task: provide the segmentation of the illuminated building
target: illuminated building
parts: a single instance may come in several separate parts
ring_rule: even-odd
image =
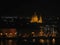
[[[39,38],[41,36],[44,36],[44,30],[42,28],[44,27],[41,27],[41,28],[38,34]]]
[[[36,13],[34,13],[34,15],[31,19],[31,23],[38,22],[38,18]]]
[[[38,17],[36,13],[34,13],[34,16],[32,16],[31,21],[30,21],[31,23],[35,23],[36,22],[36,23],[42,23],[42,16],[40,16],[40,18],[38,18]],[[38,20],[39,19],[39,20]]]
[[[40,16],[40,18],[38,22],[38,23],[42,23],[42,16]]]

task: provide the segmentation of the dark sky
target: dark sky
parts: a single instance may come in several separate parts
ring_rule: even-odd
[[[0,15],[4,15],[11,16],[9,15],[13,16],[11,15],[15,16],[13,15],[19,15],[20,17],[20,15],[24,16],[25,14],[25,16],[32,15],[35,11],[42,14],[43,15],[57,15],[58,14],[59,15],[60,14],[59,11],[60,10],[57,3],[55,2],[57,1],[47,0],[36,0],[38,1],[34,0],[29,0],[31,1],[27,0],[29,1],[24,0],[26,1],[23,0],[22,1],[18,1],[14,2],[10,3],[12,2],[3,4],[0,5]]]

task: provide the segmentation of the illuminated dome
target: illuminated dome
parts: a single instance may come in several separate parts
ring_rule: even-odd
[[[38,22],[38,23],[42,23],[42,16],[40,16],[40,18]]]
[[[38,17],[36,13],[34,13],[34,16],[32,16],[31,21],[30,21],[31,23],[35,23],[36,22],[36,23],[42,23],[42,16],[40,16],[40,18],[38,18]],[[39,20],[38,20],[39,19]]]
[[[35,12],[33,17],[32,15],[31,22],[33,23],[34,22],[38,22],[38,18],[36,13]]]

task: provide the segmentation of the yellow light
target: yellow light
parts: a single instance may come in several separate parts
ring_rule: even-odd
[[[15,36],[17,33],[18,32],[15,32]]]
[[[36,15],[32,17],[31,22],[38,22],[38,17]]]
[[[40,39],[39,42],[43,43],[46,42],[42,39]]]
[[[7,33],[4,34],[7,35]]]
[[[36,22],[37,23],[42,23],[42,17],[41,15],[39,21],[37,15],[36,15],[32,17],[30,22],[32,23]]]
[[[41,30],[38,35],[39,36],[44,36],[44,32]]]
[[[35,11],[33,18],[32,16],[30,23],[31,22],[32,23],[36,22],[37,24],[38,20],[38,17]]]
[[[35,32],[32,32],[33,37],[37,36],[35,34]]]
[[[55,39],[53,37],[52,42],[54,45],[55,43]]]
[[[38,23],[42,23],[42,16],[40,16],[40,18],[38,22]]]
[[[3,35],[1,32],[0,35]]]
[[[32,32],[32,34],[35,34],[35,32]]]

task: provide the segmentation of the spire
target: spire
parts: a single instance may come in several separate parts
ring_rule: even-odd
[[[32,16],[31,21],[32,22],[36,22],[37,24],[38,20],[38,17],[36,13],[37,12],[34,12],[34,16]]]
[[[30,22],[32,23],[36,22],[37,23],[42,23],[42,16],[39,17],[39,20],[36,12],[34,12],[34,14],[32,17]]]
[[[42,16],[40,16],[38,23],[42,23]]]

